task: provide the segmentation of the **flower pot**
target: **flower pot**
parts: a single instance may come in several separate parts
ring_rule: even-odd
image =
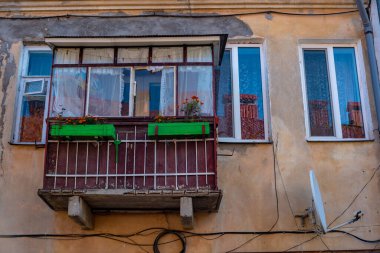
[[[80,139],[85,140],[90,140],[94,139],[97,140],[101,139],[110,140],[116,140],[116,131],[114,125],[110,124],[101,124],[85,125],[87,124],[79,125],[70,125],[66,124],[62,125],[58,124],[59,125],[52,125],[50,129],[50,134],[52,138],[57,139],[66,139],[71,140],[75,139],[76,140]]]
[[[161,138],[168,137],[180,137],[201,136],[205,136],[210,134],[210,126],[209,122],[173,122],[171,123],[152,123],[148,124],[148,136],[151,137]]]

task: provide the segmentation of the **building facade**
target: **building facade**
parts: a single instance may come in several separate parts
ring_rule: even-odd
[[[160,231],[188,229],[178,236],[186,236],[186,252],[298,252],[343,251],[380,252],[380,210],[379,187],[380,183],[379,130],[365,35],[361,18],[354,0],[264,1],[125,1],[0,1],[0,100],[0,166],[0,235],[23,235],[23,238],[1,238],[0,252],[153,252],[152,245]],[[351,219],[358,209],[365,214],[360,220],[326,234],[308,218],[302,218],[313,205],[309,173],[312,168],[319,181],[327,223],[331,228]],[[364,2],[371,11],[377,53],[379,25],[376,1]],[[158,246],[160,252],[181,252],[180,240]],[[168,235],[159,242],[177,238]],[[151,229],[129,237],[123,236]]]

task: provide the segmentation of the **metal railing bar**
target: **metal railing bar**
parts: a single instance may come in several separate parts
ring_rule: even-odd
[[[107,175],[110,177],[120,176],[131,177],[135,177],[152,176],[156,175],[157,176],[166,176],[164,175],[171,176],[186,176],[186,175],[190,176],[215,175],[215,173],[213,172],[197,172],[199,173],[194,172],[190,172],[188,173],[157,173],[137,174],[91,174],[87,174],[87,177],[106,177]],[[64,174],[47,174],[44,176],[51,177],[80,177],[80,178],[84,177],[84,175]]]

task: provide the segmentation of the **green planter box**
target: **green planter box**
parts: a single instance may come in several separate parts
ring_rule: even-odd
[[[103,124],[85,125],[87,124],[81,125],[69,125],[52,125],[50,129],[50,134],[53,138],[58,139],[80,139],[87,140],[92,139],[99,140],[97,139],[116,140],[116,131],[114,125],[110,124]]]
[[[152,123],[148,124],[148,137],[173,137],[194,136],[199,136],[206,135],[210,134],[210,124],[207,122],[176,122],[172,123]]]

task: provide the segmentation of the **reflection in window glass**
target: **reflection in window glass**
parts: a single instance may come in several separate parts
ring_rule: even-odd
[[[152,56],[152,62],[155,63],[163,63],[178,62],[182,62],[183,60],[183,47],[153,47]]]
[[[45,107],[46,91],[37,95],[25,95],[22,97],[21,112],[21,116],[19,134],[19,138],[21,142],[42,142],[42,132],[44,121],[44,113]],[[48,81],[44,81],[44,86],[46,87]]]
[[[233,105],[232,90],[231,55],[231,50],[225,50],[220,70],[220,77],[216,92],[217,98],[216,97],[217,105],[217,116],[219,117],[218,134],[221,137],[233,137]]]
[[[365,136],[363,122],[361,101],[360,97],[358,77],[356,67],[355,53],[354,48],[334,48],[334,53],[335,67],[338,91],[339,105],[343,137],[344,138],[364,138]]]
[[[263,102],[262,81],[261,71],[260,48],[239,48],[238,51],[239,71],[240,103],[241,133],[242,139],[265,139],[264,114]]]
[[[55,50],[54,61],[55,64],[77,64],[79,63],[79,59],[80,49],[78,48],[59,48]]]
[[[150,67],[147,69],[136,69],[135,74],[136,87],[135,108],[135,116],[150,116],[150,117],[159,115],[168,116],[172,116],[175,114],[174,101],[174,67]]]
[[[325,50],[304,50],[304,58],[305,72],[307,96],[308,103],[310,130],[311,136],[334,136],[334,131],[332,109],[331,104],[329,80],[326,52]]]
[[[43,80],[27,81],[25,83],[25,93],[28,94],[40,93],[43,92],[44,86],[44,80],[42,79]]]
[[[187,100],[185,99],[190,100],[192,96],[196,96],[204,103],[201,107],[201,116],[213,116],[213,101],[212,78],[212,66],[182,66],[178,68],[178,78],[179,82],[178,89],[178,104],[181,108],[182,103]],[[180,109],[178,114],[183,116],[185,114]]]
[[[60,115],[64,117],[76,117],[83,116],[84,112],[85,87],[86,77],[86,68],[55,68],[53,75],[52,93],[51,102],[51,116],[55,117],[56,116]]]
[[[130,79],[130,69],[126,68],[91,68],[90,75],[90,86],[89,97],[88,114],[94,116],[128,116],[129,112]]]
[[[187,61],[190,62],[212,62],[212,52],[211,47],[205,46],[201,47],[187,47]]]
[[[27,76],[50,76],[51,72],[52,57],[52,53],[48,51],[33,51],[29,52],[29,62],[28,67]]]

